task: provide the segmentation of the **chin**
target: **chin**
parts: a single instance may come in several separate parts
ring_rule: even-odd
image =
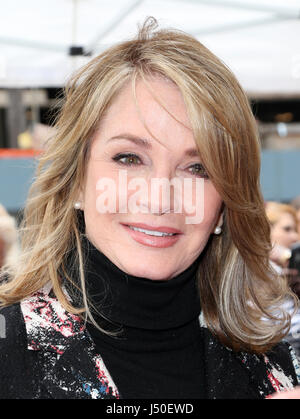
[[[153,267],[153,265],[148,267],[144,265],[144,266],[140,267],[140,268],[135,265],[133,269],[127,269],[127,273],[136,277],[145,278],[155,281],[161,281],[171,279],[174,275],[173,271],[167,270],[166,271],[165,267],[161,269],[157,266]]]

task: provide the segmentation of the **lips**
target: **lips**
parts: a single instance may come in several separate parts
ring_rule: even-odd
[[[183,232],[177,229],[165,226],[153,226],[142,223],[132,223],[128,224],[122,224],[125,225],[143,229],[145,230],[156,231],[164,233],[183,234],[181,233]]]
[[[181,231],[177,229],[165,226],[156,227],[141,223],[132,223],[128,224],[121,224],[134,241],[146,246],[160,248],[166,248],[172,246],[179,240],[182,235]],[[134,229],[142,229],[148,231],[146,232],[140,231]],[[167,235],[158,235],[158,233],[164,233]],[[153,234],[150,233],[153,232]]]

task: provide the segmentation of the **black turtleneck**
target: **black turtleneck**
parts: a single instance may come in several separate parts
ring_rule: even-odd
[[[195,277],[198,260],[182,273],[170,280],[160,281],[137,277],[127,274],[121,270],[91,244],[87,241],[86,283],[89,297],[98,313],[93,312],[95,320],[102,327],[117,334],[109,335],[99,331],[93,324],[88,324],[87,328],[95,343],[97,352],[101,355],[123,398],[129,399],[204,398],[203,375],[204,377],[199,320],[200,306]]]

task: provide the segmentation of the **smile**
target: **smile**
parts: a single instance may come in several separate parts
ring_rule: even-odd
[[[149,226],[142,224],[135,223],[131,224],[121,224],[123,227],[134,241],[145,246],[160,248],[166,248],[174,245],[180,238],[183,235],[181,231],[173,228],[167,227],[155,227]]]
[[[128,227],[135,231],[139,231],[143,233],[147,234],[151,236],[156,236],[160,237],[167,236],[172,236],[176,234],[177,233],[165,233],[157,231],[149,230],[144,229],[131,226]]]

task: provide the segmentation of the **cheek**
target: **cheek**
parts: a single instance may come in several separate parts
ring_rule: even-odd
[[[276,241],[282,238],[282,236],[284,236],[282,229],[278,226],[274,226],[271,231],[271,238],[275,241]]]
[[[184,179],[181,194],[181,198],[179,206],[183,207],[183,212],[186,217],[185,220],[186,224],[202,225],[210,225],[210,223],[214,223],[217,217],[219,216],[222,203],[222,199],[211,182],[209,180],[205,180],[197,177],[196,182],[188,183],[191,179]]]
[[[85,213],[95,217],[97,214],[103,216],[104,213],[112,213],[114,209],[112,204],[116,201],[117,193],[117,173],[111,170],[102,162],[95,162],[91,161],[87,171],[83,197]]]
[[[99,249],[105,249],[105,243],[112,238],[114,214],[109,211],[105,211],[112,202],[112,196],[109,200],[109,195],[112,195],[108,188],[99,189],[102,180],[102,186],[108,185],[109,183],[114,181],[112,172],[109,172],[109,177],[104,163],[90,162],[86,175],[86,180],[83,195],[83,200],[84,216],[87,236],[92,243]]]
[[[223,202],[220,196],[213,186],[210,183],[204,190],[204,199],[200,203],[202,214],[201,221],[192,225],[188,227],[190,233],[189,236],[193,237],[193,241],[196,246],[204,247],[219,221]]]
[[[213,229],[217,223],[218,223],[222,207],[223,202],[221,197],[213,185],[210,183],[204,187],[203,214],[203,226],[208,229]]]

